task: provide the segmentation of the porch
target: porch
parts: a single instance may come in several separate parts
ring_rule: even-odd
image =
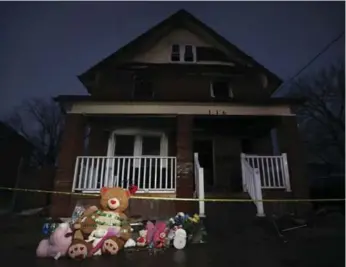
[[[79,156],[76,160],[72,191],[74,192],[93,193],[98,193],[102,187],[110,187],[119,186],[127,189],[132,183],[138,186],[138,193],[158,194],[158,193],[176,196],[176,164],[177,160],[176,157],[156,157],[148,156],[136,157],[132,156],[122,157],[118,156],[108,157],[103,157]],[[242,179],[243,191],[253,200],[256,207],[258,216],[264,216],[264,210],[263,203],[257,201],[261,201],[263,197],[262,191],[271,189],[280,190],[291,191],[287,159],[287,155],[283,154],[278,156],[265,156],[249,155],[242,153],[239,159],[242,169]],[[194,153],[194,192],[193,197],[202,199],[205,198],[205,189],[204,170],[199,161],[198,153]],[[198,209],[200,217],[206,216],[205,209],[205,203],[200,200]]]
[[[273,150],[272,140],[270,129],[281,124],[270,124],[279,122],[285,117],[253,117],[249,120],[251,116],[228,116],[221,118],[210,116],[120,116],[84,116],[80,117],[83,123],[83,130],[80,130],[80,135],[85,135],[85,129],[89,127],[89,138],[81,143],[78,138],[73,138],[69,135],[69,146],[63,146],[67,154],[61,153],[62,163],[69,159],[69,165],[71,169],[70,191],[76,192],[93,193],[98,192],[102,186],[116,186],[127,187],[131,184],[136,184],[139,188],[138,194],[154,196],[177,197],[189,197],[203,198],[208,192],[215,193],[223,190],[234,194],[238,192],[242,192],[255,201],[263,196],[263,190],[271,190],[290,191],[291,181],[296,169],[291,167],[291,159],[295,157],[286,146],[280,145],[281,151],[286,153],[279,154]],[[150,213],[160,214],[168,209],[168,202],[170,202],[169,213],[171,214],[178,210],[188,212],[196,211],[197,206],[188,207],[191,203],[168,201],[142,201],[134,199],[131,205],[131,214]],[[197,143],[202,140],[210,140],[211,150],[207,153]],[[198,209],[201,216],[205,216],[205,204],[200,202]],[[252,154],[247,141],[244,146],[244,138],[254,140]],[[256,202],[258,216],[265,215],[262,207]],[[64,175],[65,184],[68,185],[68,175]],[[279,135],[279,144],[286,140]],[[213,162],[211,169],[207,162]],[[257,121],[257,126],[251,123]],[[75,149],[77,142],[79,149]],[[281,129],[280,133],[286,133]],[[223,125],[228,124],[229,128]],[[58,176],[62,176],[61,171]],[[71,149],[75,150],[72,154]]]

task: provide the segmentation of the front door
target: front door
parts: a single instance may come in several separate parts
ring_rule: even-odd
[[[205,192],[209,192],[212,191],[214,181],[213,176],[214,171],[213,156],[213,140],[211,139],[207,139],[205,140],[195,140],[193,145],[193,149],[194,153],[198,153],[199,160],[200,164],[204,169],[204,182]]]

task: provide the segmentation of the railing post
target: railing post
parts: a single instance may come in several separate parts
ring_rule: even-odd
[[[286,190],[287,192],[291,192],[291,187],[290,182],[289,171],[288,164],[287,155],[286,153],[282,153],[283,166],[284,170],[283,169],[284,173],[285,183]]]
[[[204,200],[205,196],[204,187],[204,170],[203,168],[199,168],[199,172],[198,177],[199,175],[198,188],[198,195],[199,199],[203,199]],[[202,217],[206,217],[205,212],[205,201],[199,201],[199,216]]]
[[[260,173],[258,168],[254,168],[254,173],[253,180],[255,192],[255,198],[257,210],[257,216],[260,217],[265,217],[263,201],[262,190],[261,186]]]
[[[74,177],[73,179],[72,192],[76,191],[75,190],[76,185],[77,181],[79,165],[79,159],[81,158],[77,157],[75,163]]]
[[[241,158],[240,156],[241,161],[242,175],[242,180],[243,192],[247,192],[246,182],[245,179],[245,169],[244,162],[246,159],[246,155],[243,153],[241,153]]]

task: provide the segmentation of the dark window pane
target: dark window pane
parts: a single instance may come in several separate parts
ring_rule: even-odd
[[[161,137],[157,136],[143,136],[142,142],[142,155],[160,156],[160,149]]]
[[[171,61],[180,61],[180,49],[179,45],[173,44],[175,45],[172,45],[171,57]]]
[[[192,46],[188,45],[186,47],[185,45],[185,49],[184,60],[187,62],[193,62],[194,60],[193,50]]]
[[[230,60],[227,56],[226,54],[225,54],[221,51],[215,48],[211,47],[196,47],[196,53],[197,61],[215,61],[226,62],[230,62]]]
[[[134,150],[134,146],[135,136],[129,135],[116,135],[115,138],[115,156],[133,156]]]
[[[172,53],[179,53],[180,48],[179,45],[175,44],[173,45],[172,46]]]
[[[229,97],[229,83],[225,81],[216,81],[218,82],[213,82],[212,87],[215,99],[216,98],[224,98]]]

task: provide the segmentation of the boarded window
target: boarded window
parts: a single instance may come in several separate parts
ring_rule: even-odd
[[[219,50],[215,48],[211,47],[196,47],[197,61],[215,61],[226,62],[230,62],[226,54]]]
[[[187,62],[193,62],[194,60],[193,46],[189,45],[187,45],[185,46],[184,61]]]
[[[161,141],[161,137],[159,136],[143,136],[142,141],[142,155],[151,156],[159,156],[160,154]]]
[[[171,56],[171,61],[177,62],[175,61],[180,61],[180,46],[176,44],[174,44],[172,45]]]

